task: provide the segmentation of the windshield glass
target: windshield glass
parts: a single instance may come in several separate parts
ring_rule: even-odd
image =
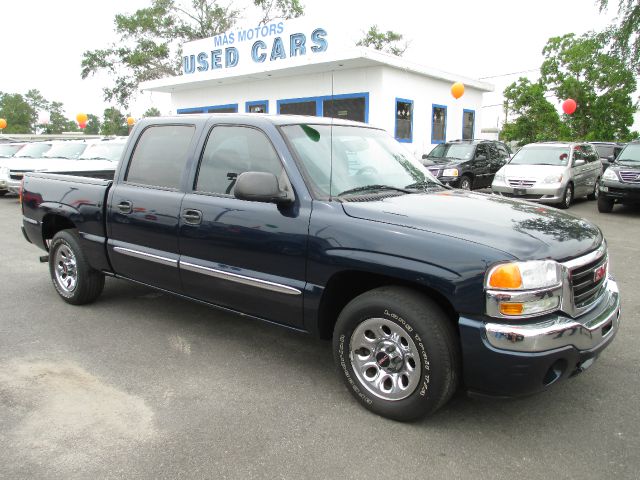
[[[428,155],[429,158],[451,158],[463,160],[471,159],[474,151],[474,145],[468,144],[440,144],[433,149]]]
[[[617,161],[621,162],[636,163],[640,163],[640,144],[630,144],[626,146],[617,159]]]
[[[15,154],[15,157],[27,157],[38,158],[40,157],[51,148],[51,145],[47,143],[33,143],[26,145]]]
[[[92,159],[105,159],[113,161],[119,161],[121,155],[124,148],[125,143],[101,143],[97,144],[89,145],[84,152],[80,155],[79,159],[83,160]]]
[[[346,126],[315,125],[292,125],[281,128],[303,164],[308,176],[318,193],[323,196],[337,195],[356,189],[365,189],[369,186],[392,189],[421,188],[440,185],[422,165],[395,140],[384,132],[369,128]]]
[[[0,145],[0,157],[6,158],[9,157],[13,156],[22,146],[23,145],[15,145],[3,144],[5,145]]]
[[[567,166],[569,159],[570,151],[570,147],[548,146],[537,146],[528,148],[525,146],[517,152],[509,163],[511,164],[530,165],[550,165]]]
[[[43,158],[52,158],[77,159],[83,152],[87,147],[87,144],[83,143],[68,143],[54,144],[51,149],[42,155]]]

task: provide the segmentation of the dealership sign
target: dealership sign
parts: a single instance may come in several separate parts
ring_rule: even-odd
[[[309,25],[308,21],[297,20],[277,21],[252,28],[238,28],[210,38],[190,42],[183,45],[182,73],[188,75],[215,72],[221,73],[226,69],[254,71],[265,70],[267,66],[273,65],[281,68],[286,63],[292,63],[322,54],[329,49],[329,35],[324,27]]]

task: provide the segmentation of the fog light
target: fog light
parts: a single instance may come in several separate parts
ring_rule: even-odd
[[[606,192],[610,191],[609,190],[607,186],[600,186],[600,191]]]
[[[500,312],[504,315],[519,315],[523,314],[524,310],[524,303],[500,303]]]
[[[521,302],[517,303],[511,302],[502,302],[499,306],[500,313],[506,316],[511,316],[528,315],[552,311],[558,308],[560,299],[556,296],[555,296],[533,301]]]

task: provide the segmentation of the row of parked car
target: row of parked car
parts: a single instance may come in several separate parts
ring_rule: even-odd
[[[499,141],[481,140],[457,140],[438,145],[421,160],[431,173],[445,184],[464,189],[490,188],[494,194],[569,208],[575,198],[586,196],[589,200],[598,200],[599,212],[611,212],[615,203],[640,203],[640,142],[632,142],[626,145],[603,142],[542,142],[526,145],[513,154],[507,145]]]
[[[109,138],[86,140],[59,140],[28,142],[11,142],[0,144],[0,196],[10,193],[18,193],[23,176],[27,172],[41,171],[46,172],[84,175],[101,178],[112,178],[126,143],[126,137],[109,137]]]

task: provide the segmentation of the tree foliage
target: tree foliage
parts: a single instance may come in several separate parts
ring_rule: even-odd
[[[504,125],[501,136],[505,141],[515,141],[522,145],[539,141],[556,140],[567,135],[566,128],[561,122],[560,117],[555,108],[545,97],[546,89],[541,81],[532,83],[526,78],[521,77],[518,81],[511,84],[504,91],[506,115],[513,114],[517,117],[512,122],[508,122]]]
[[[103,119],[101,127],[101,135],[111,135],[124,136],[128,135],[128,128],[125,116],[120,110],[114,107],[105,108],[103,115]]]
[[[155,107],[150,107],[150,108],[146,110],[143,114],[143,117],[157,117],[161,116],[161,112]]]
[[[575,113],[564,118],[573,138],[585,140],[624,140],[630,137],[629,127],[633,124],[633,115],[637,109],[631,98],[637,85],[633,72],[626,66],[621,58],[607,52],[608,34],[587,33],[581,36],[570,34],[549,39],[543,51],[544,59],[541,69],[542,80],[550,91],[559,99],[573,98],[579,106]]]
[[[408,42],[401,43],[403,39],[403,35],[393,31],[389,31],[383,32],[379,31],[377,25],[373,25],[356,44],[358,46],[362,46],[371,47],[377,50],[399,56],[402,56],[408,47]]]
[[[98,116],[92,114],[88,114],[88,119],[86,124],[86,128],[84,129],[84,133],[90,135],[99,135],[101,128],[101,122]]]
[[[620,57],[624,59],[629,67],[640,75],[640,2],[637,0],[618,0],[618,16],[615,24],[611,26],[609,32],[614,40],[613,49]],[[608,7],[609,0],[595,0],[600,7],[601,11]]]
[[[13,94],[0,92],[0,118],[7,119],[7,126],[2,133],[9,133],[22,134],[31,133],[37,117],[37,112],[29,103],[23,95],[15,93]]]
[[[113,79],[112,85],[103,89],[105,101],[112,101],[123,108],[127,108],[137,89],[140,82],[176,75],[180,73],[180,53],[181,45],[186,42],[218,35],[232,28],[242,13],[230,3],[224,6],[219,4],[216,0],[152,0],[149,7],[140,9],[130,15],[118,14],[115,18],[115,33],[118,40],[106,48],[83,53],[81,77],[86,78],[100,71],[106,71]],[[264,14],[262,22],[268,22],[274,15],[286,19],[299,16],[304,12],[299,0],[254,0],[253,4],[259,7]]]

